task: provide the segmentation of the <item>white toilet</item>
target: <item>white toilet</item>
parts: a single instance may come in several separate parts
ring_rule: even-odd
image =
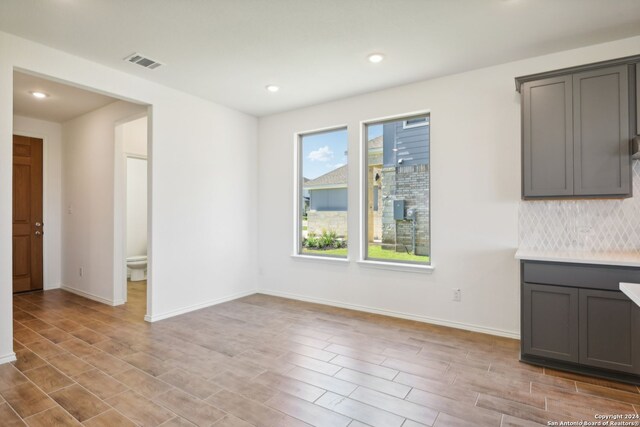
[[[140,256],[136,256],[128,257],[126,262],[131,281],[139,281],[146,280],[147,264],[147,255],[142,255]]]

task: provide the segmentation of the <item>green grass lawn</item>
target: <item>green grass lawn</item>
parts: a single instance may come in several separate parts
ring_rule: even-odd
[[[342,256],[346,257],[347,255],[347,248],[334,249],[320,250],[304,248],[302,250],[302,254],[324,255],[338,256]]]
[[[389,250],[383,250],[379,245],[370,245],[369,250],[368,259],[384,260],[405,261],[428,263],[430,259],[428,256],[420,256],[406,253],[396,252]],[[319,250],[303,248],[302,254],[340,256],[347,257],[347,248]]]

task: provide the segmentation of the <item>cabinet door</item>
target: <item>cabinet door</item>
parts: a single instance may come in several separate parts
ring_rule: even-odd
[[[629,195],[631,190],[629,116],[629,94],[628,67],[626,65],[580,73],[573,75],[574,152],[574,194],[579,195],[593,196],[604,195]]]
[[[640,62],[636,64],[636,135],[640,135]]]
[[[578,289],[574,288],[523,283],[522,308],[522,337],[523,353],[563,361],[578,362],[579,351],[578,338]]]
[[[621,292],[580,289],[579,294],[580,316],[580,363],[585,365],[632,373],[640,373],[640,308]]]
[[[523,132],[523,152],[522,156],[523,166],[523,197],[573,196],[573,169],[572,76],[562,76],[526,83],[522,86],[523,102],[523,116],[522,120]]]

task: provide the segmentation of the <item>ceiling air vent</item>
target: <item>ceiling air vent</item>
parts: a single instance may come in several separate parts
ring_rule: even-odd
[[[153,60],[138,53],[134,53],[124,58],[124,60],[141,66],[149,69],[153,69],[157,68],[163,64],[157,61]]]

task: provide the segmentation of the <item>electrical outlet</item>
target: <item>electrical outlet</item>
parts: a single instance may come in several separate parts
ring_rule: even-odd
[[[456,302],[460,302],[461,300],[461,289],[459,288],[455,288],[454,287],[453,292],[452,300]]]
[[[83,267],[80,267],[79,270],[79,277],[83,277]]]

